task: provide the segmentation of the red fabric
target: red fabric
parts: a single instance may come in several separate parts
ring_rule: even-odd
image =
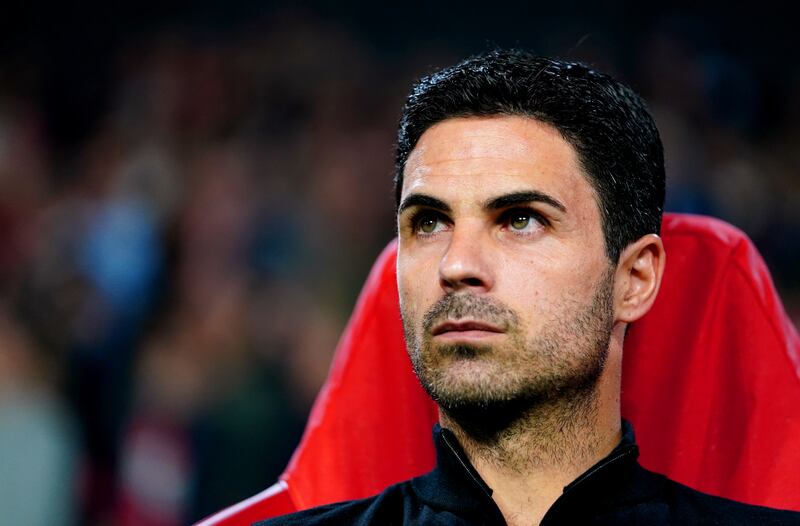
[[[622,412],[633,423],[642,452],[642,464],[699,490],[747,502],[800,510],[800,338],[784,311],[763,260],[743,233],[720,221],[692,216],[667,216],[664,225],[664,240],[668,260],[662,287],[652,311],[628,330],[623,361]]]
[[[700,490],[751,503],[800,510],[800,370],[800,337],[785,313],[763,261],[744,234],[723,222],[706,217],[666,214],[662,234],[667,253],[667,265],[661,290],[651,313],[631,327],[625,342],[622,401],[623,415],[633,423],[642,452],[642,464]],[[432,467],[434,459],[430,433],[437,416],[436,408],[419,386],[406,355],[398,305],[395,271],[396,246],[392,242],[377,260],[339,345],[328,380],[318,398],[301,443],[282,478],[296,509],[375,494],[392,483],[423,473]],[[248,524],[232,515],[227,522],[207,522],[203,526]]]
[[[252,497],[223,510],[199,522],[196,526],[250,526],[255,522],[268,518],[287,514],[296,511],[297,508],[292,501],[285,483],[280,481],[262,492]]]
[[[377,260],[339,345],[329,377],[313,409],[302,441],[282,478],[288,482],[293,499],[300,510],[323,503],[368,496],[379,492],[389,484],[429,470],[435,461],[430,429],[438,418],[438,410],[420,386],[407,357],[399,310],[395,269],[396,245],[393,241]]]

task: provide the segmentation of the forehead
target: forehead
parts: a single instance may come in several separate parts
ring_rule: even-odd
[[[574,149],[554,127],[531,118],[515,116],[492,116],[447,119],[429,128],[421,137],[409,156],[404,171],[402,197],[412,192],[435,193],[437,197],[452,201],[475,199],[481,201],[487,197],[509,191],[532,190],[548,193],[566,205],[580,208],[595,204],[595,193],[584,174]]]

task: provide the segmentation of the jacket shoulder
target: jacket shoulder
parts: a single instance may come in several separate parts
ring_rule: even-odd
[[[675,524],[712,524],[737,526],[742,525],[785,526],[800,526],[800,512],[777,509],[743,503],[701,492],[664,477],[663,497],[672,511]]]
[[[258,522],[253,526],[287,526],[346,525],[387,524],[385,525],[403,524],[403,518],[408,516],[414,506],[414,499],[408,483],[404,482],[389,487],[378,495],[366,498],[329,504]]]

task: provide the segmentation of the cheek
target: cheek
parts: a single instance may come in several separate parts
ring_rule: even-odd
[[[496,293],[501,295],[525,318],[546,316],[546,312],[557,310],[566,302],[576,302],[583,303],[593,297],[602,268],[587,259],[563,257],[545,257],[540,254],[521,260],[502,260],[502,271],[497,275],[504,276]]]
[[[401,252],[398,255],[397,273],[399,290],[408,300],[421,299],[436,292],[439,276],[438,271],[441,258],[439,254],[431,250],[413,250],[405,253]]]
[[[401,309],[404,317],[410,317],[416,319],[421,309],[421,305],[426,301],[424,287],[422,287],[423,280],[420,279],[419,269],[410,262],[406,260],[399,263],[397,268],[398,282],[398,289]]]

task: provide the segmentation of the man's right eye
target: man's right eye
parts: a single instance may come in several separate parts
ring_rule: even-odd
[[[419,225],[420,230],[425,233],[432,233],[435,231],[438,221],[436,218],[429,217],[422,220]]]
[[[418,234],[425,235],[429,235],[434,234],[444,229],[446,225],[438,214],[424,213],[414,219],[415,230]]]

